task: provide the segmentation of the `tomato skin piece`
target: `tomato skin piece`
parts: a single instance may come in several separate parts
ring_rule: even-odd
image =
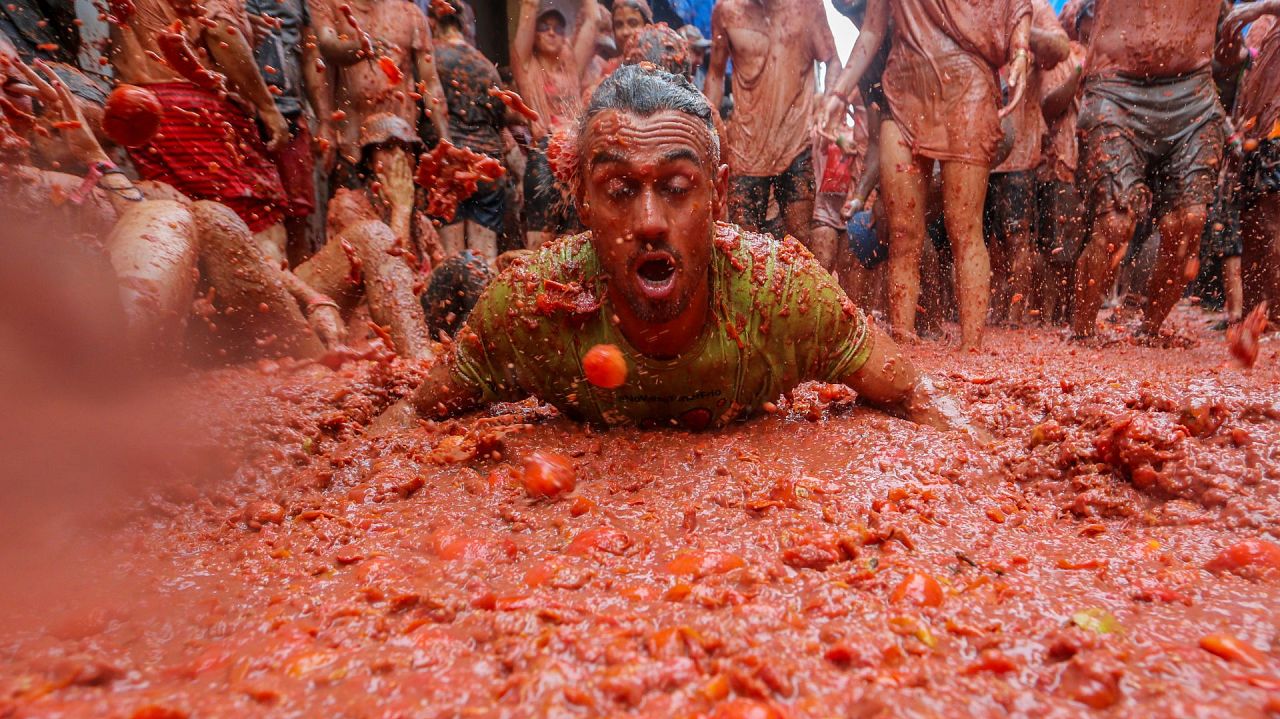
[[[540,498],[554,497],[572,491],[576,481],[575,471],[571,462],[561,455],[549,452],[536,451],[525,458],[521,481],[529,497]]]
[[[616,346],[609,344],[594,345],[583,357],[583,368],[588,381],[595,386],[605,389],[615,389],[625,384],[627,373],[627,367],[625,359],[620,351]]]
[[[1228,661],[1240,664],[1253,669],[1260,669],[1265,667],[1267,663],[1267,656],[1262,652],[1246,642],[1227,634],[1211,634],[1202,638],[1199,642],[1200,648]]]
[[[1264,540],[1256,539],[1241,541],[1225,549],[1205,565],[1205,569],[1215,572],[1229,572],[1247,576],[1257,576],[1280,575],[1280,545]]]
[[[917,572],[913,572],[905,577],[892,592],[891,601],[896,604],[905,602],[916,606],[927,607],[937,607],[942,604],[944,598],[941,586],[932,576]]]
[[[391,87],[399,87],[404,79],[404,75],[392,58],[384,55],[379,57],[377,61],[380,69],[386,76]]]

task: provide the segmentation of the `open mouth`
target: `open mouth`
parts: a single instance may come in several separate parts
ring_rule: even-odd
[[[650,252],[641,256],[635,270],[637,276],[642,289],[647,296],[652,299],[661,299],[669,295],[673,287],[677,268],[675,257],[668,252]]]

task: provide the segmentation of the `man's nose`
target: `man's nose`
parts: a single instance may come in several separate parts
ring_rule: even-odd
[[[644,188],[638,198],[638,204],[633,229],[636,239],[643,241],[660,240],[665,239],[668,231],[667,213],[668,207],[659,194],[652,188]]]

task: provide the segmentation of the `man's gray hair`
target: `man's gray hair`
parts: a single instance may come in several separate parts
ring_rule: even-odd
[[[688,79],[648,64],[622,65],[597,87],[579,124],[578,137],[585,137],[586,127],[593,117],[608,110],[628,112],[645,118],[663,111],[681,112],[697,119],[707,128],[710,138],[712,171],[720,165],[720,142],[716,131],[713,112],[708,100]]]

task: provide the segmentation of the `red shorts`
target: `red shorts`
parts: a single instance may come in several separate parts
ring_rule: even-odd
[[[305,217],[311,214],[315,207],[315,185],[314,178],[315,158],[313,148],[313,138],[305,117],[301,113],[290,120],[292,139],[276,152],[274,159],[283,187],[286,198],[284,208],[285,214],[290,217]]]
[[[286,198],[276,166],[271,162],[253,119],[243,109],[212,93],[188,82],[148,84],[148,89],[155,93],[165,108],[157,134],[146,146],[129,149],[129,155],[142,179],[168,183],[193,200],[217,201],[229,207],[256,233],[281,222]]]

